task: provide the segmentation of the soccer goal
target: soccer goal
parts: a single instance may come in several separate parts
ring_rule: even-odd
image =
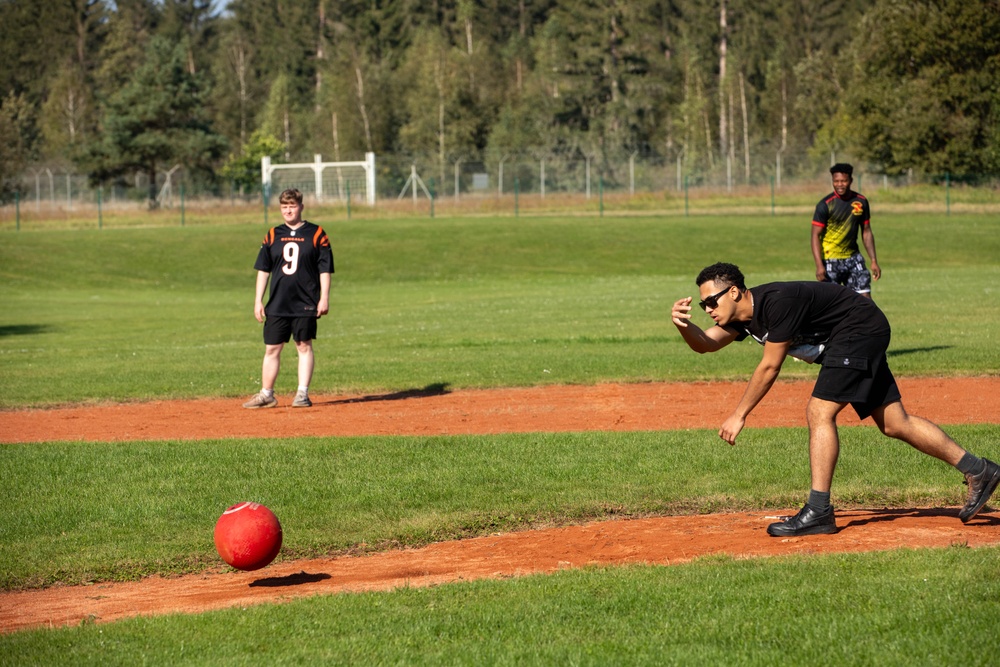
[[[368,152],[364,161],[350,162],[323,162],[321,155],[315,154],[313,163],[272,164],[269,155],[261,158],[261,176],[265,196],[269,199],[271,195],[289,188],[296,188],[306,195],[312,195],[317,202],[332,201],[343,201],[360,199],[369,205],[374,205],[376,200],[375,167],[375,154]]]

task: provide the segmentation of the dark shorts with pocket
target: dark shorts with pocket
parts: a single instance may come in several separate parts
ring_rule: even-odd
[[[269,345],[277,345],[287,343],[292,337],[297,342],[301,342],[315,340],[317,333],[317,320],[316,316],[304,317],[294,317],[268,316],[265,321],[263,329],[264,344]]]
[[[876,335],[849,335],[840,340],[832,341],[822,360],[822,365],[811,396],[816,398],[841,403],[850,403],[861,420],[868,417],[878,408],[901,399],[895,379],[888,366],[886,354],[891,335],[887,333]]]
[[[848,258],[840,259],[826,259],[824,263],[828,281],[843,285],[859,293],[871,293],[871,274],[866,266],[863,256],[858,252]]]

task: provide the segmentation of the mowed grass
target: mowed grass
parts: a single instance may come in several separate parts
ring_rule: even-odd
[[[254,664],[591,665],[986,665],[994,663],[997,598],[1000,594],[1000,570],[996,549],[970,549],[957,545],[948,549],[746,560],[712,558],[672,567],[636,566],[586,569],[497,581],[483,581],[390,592],[313,597],[276,605],[243,607],[194,615],[136,618],[112,624],[89,624],[58,630],[38,630],[0,637],[1,655],[18,664],[125,665],[144,664],[211,665]]]
[[[693,278],[704,265],[721,259],[741,265],[750,283],[813,278],[808,222],[797,217],[685,218],[471,218],[361,221],[321,220],[332,237],[336,260],[331,314],[320,322],[313,392],[368,392],[444,385],[451,388],[621,381],[732,379],[745,377],[760,354],[750,342],[715,356],[691,354],[669,322],[669,307],[679,297],[696,294]],[[244,397],[260,388],[261,331],[252,314],[254,263],[263,225],[176,228],[10,232],[0,247],[0,365],[4,380],[0,409],[91,401],[207,396]],[[1000,319],[1000,220],[989,216],[882,216],[875,221],[884,275],[873,291],[894,325],[893,366],[901,376],[1000,373],[995,325]],[[288,349],[277,389],[284,394],[295,389],[294,350]],[[815,369],[790,363],[783,377],[812,378]]]
[[[286,438],[118,443],[52,443],[0,446],[0,498],[9,510],[0,521],[0,571],[6,588],[133,578],[218,567],[210,532],[217,517],[230,503],[251,498],[274,508],[286,529],[282,559],[428,541],[606,517],[784,507],[799,505],[809,484],[803,429],[747,429],[734,449],[711,432],[523,434],[426,438]],[[560,575],[308,600],[197,615],[146,619],[0,636],[0,664],[194,664],[351,662],[449,664],[683,664],[717,662],[740,664],[881,664],[961,662],[982,665],[997,609],[998,550],[955,548],[940,550],[743,562],[711,557],[686,566],[589,569]],[[451,388],[658,380],[746,379],[761,353],[752,343],[704,357],[688,351],[668,320],[671,302],[696,293],[692,278],[703,265],[720,260],[741,264],[751,284],[780,279],[811,279],[807,222],[797,217],[605,218],[326,221],[337,259],[331,317],[321,320],[315,392],[381,392],[444,384]],[[241,397],[257,389],[262,344],[252,313],[253,260],[264,225],[9,233],[0,247],[0,367],[6,388],[0,406],[9,409],[69,402],[207,396]],[[996,374],[1000,369],[997,341],[1000,222],[989,216],[880,216],[875,227],[884,274],[874,293],[895,327],[890,360],[897,375]],[[842,506],[959,505],[965,491],[955,471],[865,427],[845,428],[833,502]],[[1000,458],[1000,425],[950,426],[946,430],[978,454]],[[289,350],[279,392],[294,387],[294,355]],[[816,369],[789,363],[782,377],[810,378]]]
[[[264,503],[278,515],[284,527],[283,560],[358,549],[381,549],[532,527],[614,517],[791,507],[801,504],[808,482],[806,435],[803,429],[750,429],[734,449],[721,442],[714,431],[512,434],[488,436],[253,439],[160,442],[52,443],[0,447],[0,475],[5,481],[0,497],[6,509],[0,527],[0,589],[136,578],[148,574],[190,572],[220,565],[212,540],[213,524],[230,504],[246,499]],[[951,468],[883,436],[871,427],[845,428],[834,502],[840,506],[960,506],[965,498],[960,475]],[[1000,425],[949,426],[954,435],[982,455],[1000,459]]]

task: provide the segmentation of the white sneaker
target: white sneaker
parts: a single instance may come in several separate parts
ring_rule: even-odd
[[[277,406],[278,402],[276,398],[273,394],[269,397],[266,397],[262,392],[255,395],[248,401],[243,404],[244,408],[252,409],[265,408],[272,408]]]
[[[312,403],[307,393],[303,391],[298,391],[295,396],[293,401],[291,405],[295,408],[311,407]]]

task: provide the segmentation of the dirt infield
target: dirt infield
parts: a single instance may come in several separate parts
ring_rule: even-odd
[[[176,578],[151,577],[138,582],[53,587],[43,590],[0,593],[0,632],[174,612],[192,612],[336,592],[391,589],[489,577],[506,577],[595,564],[644,563],[675,564],[703,555],[723,553],[742,558],[801,553],[868,551],[905,547],[1000,544],[1000,513],[985,512],[967,526],[957,521],[957,508],[856,509],[838,513],[838,535],[772,539],[762,530],[776,513],[726,514],[613,521],[490,536],[370,555],[278,563],[249,574],[227,568]],[[546,431],[625,430],[662,430],[718,427],[746,388],[742,383],[620,384],[453,392],[439,385],[390,394],[361,396],[315,396],[313,409],[241,410],[239,400],[168,401],[0,412],[0,443],[25,443],[62,440],[192,439],[230,437],[457,434]],[[904,379],[899,382],[908,410],[942,424],[995,423],[1000,412],[1000,377],[948,379]],[[805,426],[804,408],[812,383],[778,383],[749,419],[747,427]],[[842,424],[860,423],[847,409]]]
[[[114,404],[44,410],[0,411],[0,443],[23,443],[62,440],[121,441],[144,439],[196,439],[232,437],[483,434],[526,432],[661,430],[719,427],[742,395],[746,382],[724,383],[673,383],[607,384],[591,386],[550,386],[520,389],[451,391],[445,386],[436,385],[387,394],[350,396],[314,395],[311,410],[290,409],[291,396],[280,396],[278,408],[252,411],[239,408],[243,400],[221,399]],[[903,379],[898,381],[907,410],[941,424],[994,422],[1000,414],[1000,377],[946,379]],[[747,428],[805,426],[805,405],[812,388],[812,382],[777,382],[747,422]],[[849,407],[842,413],[840,424],[853,425],[860,423]]]

